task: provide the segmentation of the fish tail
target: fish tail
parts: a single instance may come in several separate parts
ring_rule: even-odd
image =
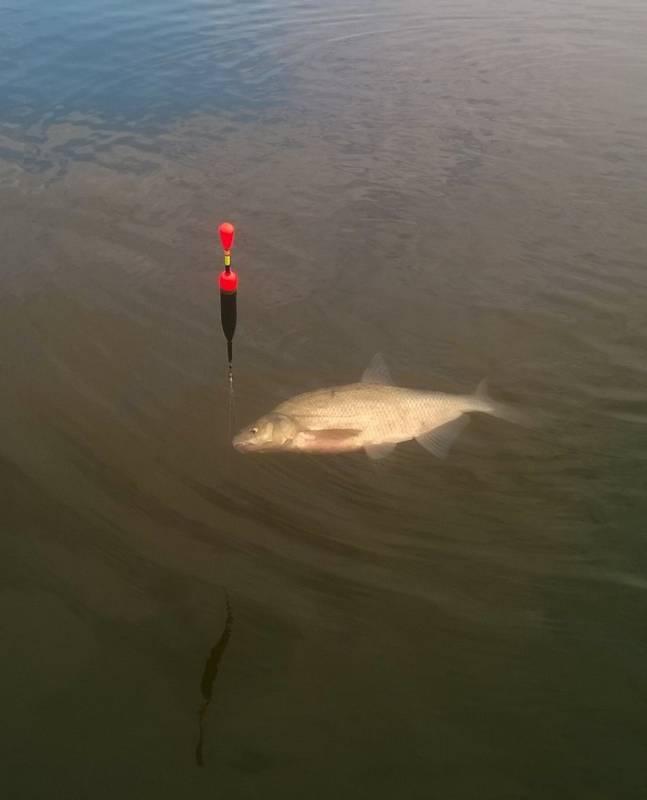
[[[505,403],[497,401],[491,398],[488,388],[487,382],[484,378],[477,386],[474,396],[477,401],[477,410],[525,427],[534,427],[534,422],[529,414]]]

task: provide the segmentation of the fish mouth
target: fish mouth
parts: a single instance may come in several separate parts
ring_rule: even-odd
[[[235,449],[240,452],[248,452],[255,449],[254,445],[250,442],[243,439],[238,436],[235,436],[232,441],[232,444]]]
[[[273,449],[272,445],[267,443],[256,443],[249,440],[240,435],[238,435],[233,438],[232,442],[233,448],[242,453],[251,452],[261,452],[261,451]]]
[[[253,452],[270,452],[284,450],[287,446],[287,442],[280,444],[273,442],[261,442],[259,443],[250,441],[239,435],[237,435],[232,440],[232,445],[237,451],[242,453]]]

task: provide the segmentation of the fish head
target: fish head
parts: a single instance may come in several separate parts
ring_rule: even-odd
[[[292,418],[286,415],[275,413],[271,413],[262,417],[255,422],[238,433],[233,440],[233,447],[242,452],[268,451],[285,449],[298,433],[298,427]]]

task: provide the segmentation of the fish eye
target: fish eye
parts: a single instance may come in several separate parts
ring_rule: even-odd
[[[259,428],[255,426],[251,428],[251,433],[253,434],[257,434],[259,429],[257,429]]]

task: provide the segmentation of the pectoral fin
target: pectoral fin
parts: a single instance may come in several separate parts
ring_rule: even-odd
[[[428,432],[416,437],[416,441],[423,447],[439,458],[444,459],[448,454],[451,447],[455,440],[469,423],[469,418],[466,414],[462,414],[454,420],[439,426]]]
[[[346,439],[353,438],[360,434],[362,430],[356,429],[316,429],[307,431],[307,436],[310,441],[317,442],[327,442],[342,441]]]

